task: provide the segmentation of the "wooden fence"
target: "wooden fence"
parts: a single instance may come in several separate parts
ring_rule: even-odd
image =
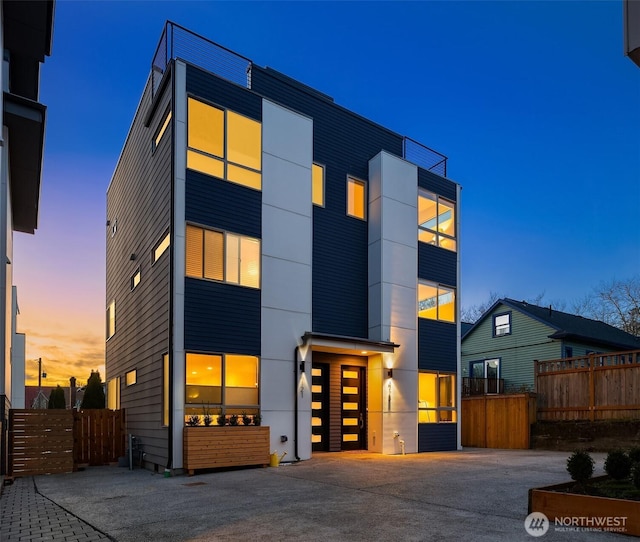
[[[71,472],[79,465],[100,465],[115,462],[125,454],[124,411],[94,410],[75,411],[69,410],[11,409],[9,413],[9,472],[11,476],[23,476]]]
[[[536,421],[536,401],[535,394],[524,393],[508,395],[488,395],[463,398],[461,415],[462,425],[462,446],[491,448],[526,449],[530,448],[530,425]]]
[[[581,357],[544,361],[536,361],[536,390],[538,398],[537,406],[538,420],[591,420],[640,418],[640,350],[595,354]]]

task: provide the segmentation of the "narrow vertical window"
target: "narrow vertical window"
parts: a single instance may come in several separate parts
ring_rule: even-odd
[[[120,377],[116,377],[107,381],[107,408],[111,410],[118,410],[120,407]]]
[[[131,290],[134,290],[140,282],[141,280],[141,272],[139,267],[132,276],[131,279]]]
[[[162,255],[168,249],[170,245],[170,233],[167,233],[160,243],[155,247],[153,254],[153,262],[157,261]]]
[[[350,216],[361,219],[366,220],[366,183],[352,178],[348,178],[347,183],[347,214]]]
[[[164,426],[169,426],[169,386],[170,382],[169,375],[169,357],[167,353],[162,355],[163,363],[163,401],[162,424]]]
[[[113,300],[107,308],[106,315],[106,336],[107,340],[112,337],[115,333],[115,300]]]
[[[314,163],[312,166],[312,201],[314,205],[324,206],[324,167],[320,165]]]
[[[169,110],[163,122],[154,139],[154,150],[158,146],[168,127],[172,117],[172,112]]]

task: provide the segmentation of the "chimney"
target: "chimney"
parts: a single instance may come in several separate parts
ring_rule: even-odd
[[[70,381],[70,408],[74,410],[76,403],[76,394],[77,390],[76,385],[76,378],[71,376]]]

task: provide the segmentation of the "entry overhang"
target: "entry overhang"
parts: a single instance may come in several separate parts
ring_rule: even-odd
[[[365,355],[387,353],[393,353],[400,345],[392,342],[384,341],[375,341],[364,338],[352,337],[320,333],[312,332],[307,332],[302,336],[303,346],[309,347],[312,351],[327,352],[340,354],[361,355]]]

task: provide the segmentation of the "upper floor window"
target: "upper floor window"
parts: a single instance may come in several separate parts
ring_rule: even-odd
[[[232,111],[224,110],[189,97],[188,102],[188,131],[187,168],[259,190],[261,189],[261,178],[262,138],[261,123]]]
[[[418,317],[423,318],[451,322],[456,322],[456,312],[455,289],[443,286],[438,284],[420,280],[418,286]]]
[[[347,179],[347,215],[361,219],[366,220],[366,182],[349,177]]]
[[[434,245],[454,251],[456,251],[457,246],[456,242],[455,203],[449,201],[434,193],[419,188],[418,199],[418,237],[419,241]]]
[[[159,144],[163,137],[166,132],[172,118],[172,114],[171,110],[169,110],[163,122],[155,136],[153,143],[154,151]]]
[[[112,337],[115,333],[115,299],[107,306],[106,317],[106,336],[107,340]]]
[[[153,262],[157,261],[162,255],[170,246],[170,233],[167,233],[166,235],[159,243],[155,248],[153,252]]]
[[[125,386],[130,386],[137,383],[137,370],[135,369],[131,371],[130,371],[125,374]]]
[[[511,312],[506,313],[498,314],[493,316],[493,336],[496,337],[511,334]]]
[[[131,290],[134,290],[140,282],[141,280],[141,271],[139,267],[138,267],[135,272],[132,276],[131,278],[130,285]]]
[[[210,279],[256,288],[260,288],[260,276],[261,244],[260,240],[236,234],[205,229],[197,226],[187,225],[186,230],[186,275],[190,277]]]
[[[428,372],[419,372],[418,379],[419,388],[418,392],[418,409],[419,423],[427,423],[456,422],[456,375],[452,373]]]
[[[314,163],[312,166],[312,201],[314,205],[324,206],[324,167],[320,165]]]

